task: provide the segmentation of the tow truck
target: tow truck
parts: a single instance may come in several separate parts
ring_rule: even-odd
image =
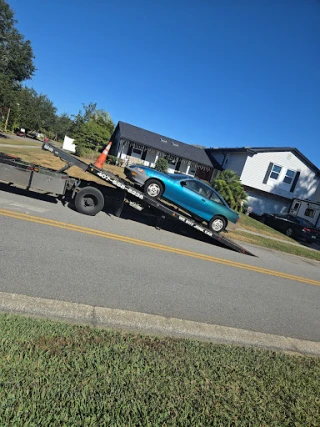
[[[160,230],[167,219],[172,219],[179,222],[208,237],[212,243],[217,242],[230,249],[245,255],[256,256],[250,252],[222,234],[216,233],[172,205],[168,205],[165,201],[153,198],[138,190],[133,184],[105,169],[98,167],[93,163],[87,164],[72,154],[48,142],[43,142],[42,149],[51,153],[66,163],[61,169],[55,170],[25,162],[18,158],[7,155],[0,155],[0,180],[10,185],[21,186],[29,190],[40,190],[54,195],[65,204],[68,199],[73,200],[76,210],[83,214],[93,216],[104,209],[106,196],[108,189],[106,185],[74,178],[69,176],[66,172],[70,167],[75,166],[88,173],[98,178],[119,190],[114,200],[114,215],[120,218],[125,203],[142,213],[151,209],[157,219],[156,228]]]

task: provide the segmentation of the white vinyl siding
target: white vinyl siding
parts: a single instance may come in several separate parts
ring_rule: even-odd
[[[260,194],[256,194],[253,192],[247,192],[248,196],[248,206],[252,207],[253,212],[259,215],[266,213],[286,213],[290,205],[290,201],[287,202],[270,197],[264,196]]]
[[[290,198],[298,198],[311,199],[319,184],[319,178],[316,177],[314,172],[311,171],[310,168],[291,152],[267,152],[263,153],[259,153],[251,157],[248,156],[240,178],[243,184],[246,186],[267,192],[276,194],[283,197]],[[280,186],[278,180],[272,179],[269,178],[265,184],[264,181],[270,163],[281,166],[283,175],[282,176]],[[288,170],[296,172],[301,172],[296,186],[293,192],[290,192],[292,184],[286,184],[283,180],[285,177]]]
[[[316,202],[320,203],[320,183],[319,181],[317,189],[314,194],[311,200],[315,202]]]
[[[234,153],[232,154],[230,153],[228,160],[223,169],[227,169],[232,170],[237,173],[240,178],[247,159],[247,153]]]

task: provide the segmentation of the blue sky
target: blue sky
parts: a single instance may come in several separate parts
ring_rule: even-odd
[[[85,103],[96,102],[100,108],[109,112],[114,122],[123,121],[187,143],[203,145],[208,147],[281,146],[296,147],[320,169],[320,0],[70,0],[9,0],[9,4],[15,12],[19,30],[32,42],[38,70],[29,85],[39,92],[47,94],[61,113],[75,114]]]

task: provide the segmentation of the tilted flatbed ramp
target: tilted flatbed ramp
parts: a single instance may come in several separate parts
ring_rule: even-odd
[[[58,172],[63,172],[68,168],[72,166],[76,166],[85,171],[95,176],[117,188],[122,190],[126,194],[130,195],[130,199],[135,199],[137,203],[141,203],[154,208],[166,216],[177,220],[207,236],[233,250],[248,255],[255,256],[255,255],[223,235],[213,232],[213,231],[192,219],[169,207],[164,203],[157,199],[153,199],[137,189],[129,182],[115,175],[107,170],[101,169],[92,164],[88,164],[78,159],[73,155],[49,143],[44,143],[42,148],[50,152],[66,162],[66,166]],[[121,213],[122,205],[120,211]]]

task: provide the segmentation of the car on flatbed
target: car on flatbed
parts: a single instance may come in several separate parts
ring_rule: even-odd
[[[160,172],[153,168],[137,164],[125,167],[124,173],[129,180],[141,187],[146,195],[153,198],[163,198],[171,202],[192,215],[195,219],[207,222],[210,229],[215,232],[218,233],[224,230],[231,230],[235,229],[239,218],[239,214],[232,210],[220,194],[214,189],[200,180],[188,175],[182,174],[173,174]]]

